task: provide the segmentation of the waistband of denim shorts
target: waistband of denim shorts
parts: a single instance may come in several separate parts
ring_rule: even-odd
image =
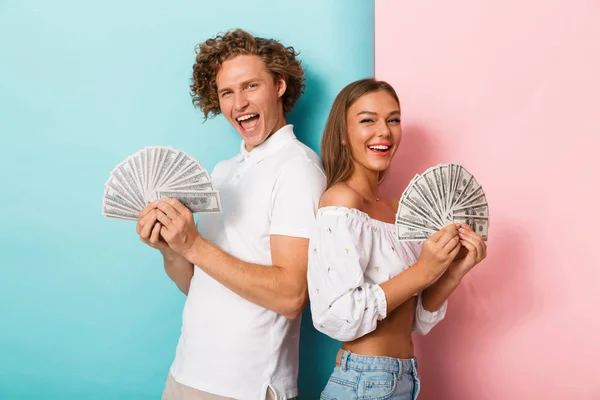
[[[403,359],[388,357],[359,355],[346,350],[340,349],[338,352],[336,359],[336,365],[344,370],[349,369],[362,372],[371,371],[381,371],[402,374],[417,374],[418,364],[416,358]]]

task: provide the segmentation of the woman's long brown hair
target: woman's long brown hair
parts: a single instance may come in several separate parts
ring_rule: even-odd
[[[327,188],[329,188],[337,183],[346,181],[351,177],[354,170],[352,154],[348,139],[347,130],[347,113],[350,107],[361,97],[369,93],[379,91],[384,91],[391,95],[399,105],[399,99],[394,89],[386,82],[370,78],[353,82],[345,87],[337,96],[334,101],[324,130],[321,145],[321,154],[327,179]],[[379,176],[380,182],[385,175],[386,171],[382,171]]]

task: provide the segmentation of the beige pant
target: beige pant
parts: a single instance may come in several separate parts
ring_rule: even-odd
[[[186,386],[177,382],[171,374],[169,374],[166,382],[165,389],[162,395],[162,400],[234,400],[227,397],[212,394]],[[266,400],[275,400],[275,393],[269,388],[267,392]]]

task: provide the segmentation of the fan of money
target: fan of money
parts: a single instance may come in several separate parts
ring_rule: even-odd
[[[154,146],[149,146],[128,157],[113,169],[106,183],[102,204],[102,214],[108,218],[126,220],[137,220],[140,211],[151,202],[164,197],[175,198],[187,207],[194,213],[207,212],[221,212],[221,204],[219,192],[213,189],[209,173],[200,163],[181,150],[177,150],[170,147]]]
[[[452,223],[464,223],[470,225],[473,230],[481,235],[483,239],[487,241],[489,224],[489,210],[487,200],[483,189],[471,173],[459,164],[441,164],[430,168],[422,174],[414,177],[404,191],[399,203],[396,218],[397,236],[400,241],[417,241],[424,240],[440,229]]]

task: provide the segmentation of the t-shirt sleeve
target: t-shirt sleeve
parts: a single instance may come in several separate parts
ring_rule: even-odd
[[[314,222],[320,199],[326,187],[326,179],[321,167],[305,157],[297,157],[287,162],[280,171],[274,185],[272,193],[272,205],[270,235],[280,235],[296,237],[309,238],[311,228]]]

